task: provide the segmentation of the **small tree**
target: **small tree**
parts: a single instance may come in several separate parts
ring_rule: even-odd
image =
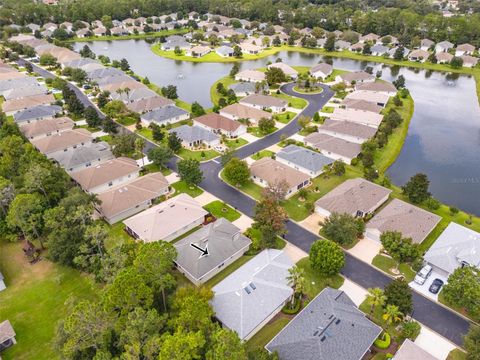
[[[203,115],[206,113],[204,109],[197,101],[193,102],[191,106],[191,110],[192,114],[196,117]]]
[[[388,304],[390,305],[387,305],[384,311],[383,318],[389,325],[399,322],[402,319],[403,315],[397,306]]]
[[[178,153],[182,148],[182,144],[181,139],[177,136],[176,132],[170,132],[168,138],[168,146],[174,153]]]
[[[229,76],[233,78],[239,71],[240,70],[240,66],[238,62],[236,63],[234,63],[229,74]]]
[[[294,292],[294,296],[292,296],[291,303],[291,307],[292,309],[295,303],[295,297],[302,297],[305,286],[305,283],[304,270],[295,265],[288,270],[289,271],[289,275],[287,277],[288,284],[293,288]]]
[[[472,324],[470,327],[469,332],[465,335],[464,342],[464,346],[467,353],[467,360],[480,360],[480,326]]]
[[[238,158],[234,157],[225,165],[224,170],[224,175],[229,181],[235,185],[241,185],[245,184],[248,180],[250,176],[250,171],[248,165],[245,161]]]
[[[152,136],[153,140],[157,142],[161,142],[164,138],[165,135],[161,128],[158,124],[152,122],[149,126],[152,132]]]
[[[300,116],[297,121],[298,125],[303,129],[307,128],[311,122],[313,120],[310,117],[306,116]],[[317,112],[316,114],[318,114]]]
[[[420,250],[418,244],[414,244],[411,238],[403,238],[401,233],[396,231],[387,231],[382,233],[380,237],[381,244],[388,253],[397,263],[397,270],[400,262],[412,262],[420,256]]]
[[[168,98],[169,99],[178,99],[177,88],[175,85],[168,85],[166,86],[161,88],[162,95]]]
[[[365,225],[362,219],[357,219],[350,215],[345,213],[343,214],[333,212],[328,218],[324,220],[322,230],[325,236],[341,245],[349,245],[353,243],[363,232],[365,228]]]
[[[402,188],[403,192],[408,198],[412,203],[419,204],[428,199],[431,195],[428,190],[429,186],[429,181],[427,175],[422,173],[418,173],[410,178],[410,179]]]
[[[480,269],[472,266],[468,266],[464,267],[459,267],[449,276],[448,281],[442,292],[447,303],[451,304],[451,305],[465,308],[470,313],[476,317],[480,312]]]
[[[337,160],[333,162],[332,167],[332,172],[337,176],[341,176],[345,174],[346,168],[345,163],[341,160]]]
[[[180,179],[184,181],[189,185],[198,185],[203,179],[203,174],[200,168],[200,162],[197,160],[189,159],[180,160],[177,164],[178,172]]]
[[[309,257],[312,268],[322,274],[330,276],[337,274],[343,267],[345,263],[345,255],[341,248],[335,243],[326,239],[318,240],[313,243],[310,250]]]
[[[265,73],[265,77],[268,84],[270,85],[274,85],[285,82],[287,81],[287,77],[281,68],[275,67],[270,67]]]
[[[266,118],[261,118],[258,122],[258,127],[261,133],[262,132],[263,134],[267,134],[271,132],[272,132],[275,127],[275,120]]]
[[[368,294],[366,300],[367,300],[367,304],[370,305],[370,317],[371,317],[376,307],[380,306],[381,308],[385,303],[387,298],[386,297],[383,290],[379,288],[369,288],[368,290]]]
[[[168,146],[164,145],[160,145],[157,147],[155,147],[151,149],[148,153],[148,159],[154,163],[155,165],[161,167],[159,168],[164,168],[168,162],[174,156],[173,152]]]
[[[331,52],[335,50],[335,43],[336,37],[335,39],[335,34],[331,33],[329,33],[326,40],[324,47],[325,50]]]
[[[386,303],[389,304],[396,305],[403,314],[409,314],[413,311],[412,291],[408,284],[405,280],[397,279],[390,282],[385,288],[384,294],[386,298]]]
[[[280,205],[277,199],[265,192],[263,197],[260,201],[256,203],[254,211],[254,221],[253,227],[260,230],[261,234],[261,248],[273,247],[277,236],[282,235],[286,232],[285,222],[288,218],[284,209]]]

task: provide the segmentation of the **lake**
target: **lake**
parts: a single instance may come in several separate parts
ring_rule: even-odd
[[[395,184],[402,185],[415,173],[422,172],[427,174],[431,182],[430,188],[433,195],[443,202],[480,216],[480,109],[475,89],[475,80],[468,76],[456,76],[452,77],[442,73],[401,67],[391,67],[383,65],[346,59],[332,58],[334,68],[348,70],[359,70],[371,65],[375,71],[382,70],[382,78],[391,82],[401,73],[406,79],[406,86],[410,91],[415,102],[415,109],[405,144],[397,160],[388,171]],[[114,59],[126,58],[134,72],[142,76],[147,76],[151,82],[161,86],[172,84],[177,86],[179,98],[190,103],[196,101],[206,107],[211,107],[209,91],[214,82],[227,75],[232,67],[232,63],[195,63],[170,60],[155,55],[150,49],[150,45],[142,40],[123,40],[110,42],[100,41],[87,44],[98,55],[102,54]],[[273,62],[279,57],[289,65],[311,66],[322,60],[323,56],[293,52],[282,52],[272,56],[262,59],[240,63],[242,69],[264,67],[269,60]],[[77,43],[75,49],[83,47],[86,43]]]

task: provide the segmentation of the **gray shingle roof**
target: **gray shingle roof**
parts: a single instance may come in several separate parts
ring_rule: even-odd
[[[184,142],[191,143],[199,141],[204,141],[209,142],[218,139],[218,135],[214,134],[214,133],[199,126],[194,125],[194,126],[183,125],[181,126],[170,130],[170,133],[175,132],[179,138],[183,140]]]
[[[26,77],[22,77],[4,80],[0,81],[0,91],[10,90],[11,89],[20,87],[29,86],[29,85],[34,86],[38,84],[36,79],[37,78],[28,76]]]
[[[223,45],[225,46],[221,46],[216,49],[216,52],[225,56],[230,56],[228,55],[233,54],[233,48],[229,46],[227,46]]]
[[[382,329],[366,318],[364,314],[359,310],[348,296],[342,291],[330,288],[326,288],[313,300],[274,338],[265,347],[271,352],[277,351],[281,360],[312,360],[325,359],[346,360],[361,359],[381,332]]]
[[[62,112],[62,107],[55,105],[40,105],[24,110],[20,111],[14,114],[14,118],[15,122],[22,122],[34,119],[40,118],[53,117],[57,114]]]
[[[243,93],[255,93],[256,89],[256,83],[250,82],[241,82],[233,84],[229,87],[236,93],[234,94]]]
[[[288,269],[294,265],[289,257],[281,250],[266,249],[220,282],[212,289],[215,295],[211,302],[217,318],[227,327],[237,332],[240,338],[244,339],[290,297],[294,293],[287,283]]]
[[[141,115],[141,118],[147,121],[161,122],[168,121],[182,115],[188,114],[188,112],[182,109],[172,105],[166,106]]]
[[[321,170],[327,165],[331,164],[334,160],[314,151],[295,145],[289,145],[276,154],[276,158],[281,158],[306,169],[312,171],[316,172]]]
[[[66,169],[74,168],[93,161],[101,160],[105,160],[112,159],[113,155],[110,149],[110,146],[105,142],[100,142],[96,143],[92,143],[78,148],[73,151],[59,153],[51,157],[58,162],[60,166]]]
[[[251,243],[250,239],[240,233],[240,229],[224,218],[222,218],[205,226],[181,240],[174,245],[178,254],[175,263],[186,271],[194,278],[198,280],[213,270],[217,268],[234,255],[241,251],[245,252]],[[202,256],[203,253],[192,245],[193,244],[202,249],[207,249],[208,254]]]
[[[110,67],[107,68],[97,69],[91,71],[87,73],[89,78],[92,79],[103,78],[109,76],[121,75],[125,75],[124,72],[116,68]]]
[[[462,261],[472,266],[480,267],[480,233],[476,232],[458,224],[451,222],[427,252],[424,257],[425,261],[451,274],[457,268],[462,266]]]

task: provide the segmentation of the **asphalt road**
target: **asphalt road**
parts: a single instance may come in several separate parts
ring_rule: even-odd
[[[458,346],[463,346],[463,335],[468,332],[470,322],[452,311],[419,294],[414,291],[413,296],[414,310],[413,317],[420,322],[451,341]],[[237,209],[248,216],[253,217],[255,201],[234,188],[224,183],[218,175],[222,167],[216,159],[200,164],[205,177],[200,186],[204,189]],[[346,264],[342,271],[342,275],[364,288],[383,287],[391,281],[390,277],[368,264],[346,253]],[[300,128],[295,120],[278,131],[243,147],[236,151],[236,157],[245,158],[253,154],[279,142],[282,135],[290,136],[296,133]],[[308,106],[299,114],[311,117],[326,104],[334,94],[327,86],[322,86],[324,90],[321,94],[307,95],[297,93],[293,91],[294,84],[286,84],[281,87],[281,91],[287,94],[305,99],[309,102]],[[285,239],[305,251],[309,253],[310,245],[320,237],[291,221],[286,224],[288,232]],[[69,87],[76,93],[80,101],[86,106],[92,106],[98,111],[100,116],[105,117],[82,91],[69,82]],[[32,63],[35,72],[46,78],[55,76]],[[146,139],[145,153],[156,145]],[[176,168],[176,158],[169,163],[172,169]],[[26,60],[20,59],[17,64],[23,65]]]

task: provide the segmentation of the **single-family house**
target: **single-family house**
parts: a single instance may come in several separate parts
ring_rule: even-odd
[[[417,50],[413,50],[408,56],[408,59],[411,61],[423,62],[427,61],[430,55],[431,54],[427,51],[422,49],[415,49]]]
[[[422,39],[420,43],[420,49],[426,52],[430,50],[433,46],[435,44],[432,40],[425,38],[426,39]]]
[[[369,34],[361,36],[359,39],[360,44],[361,43],[365,43],[367,42],[376,43],[380,38],[380,36],[376,34],[372,33],[369,33]]]
[[[38,106],[45,105],[49,105],[55,101],[53,94],[40,94],[14,99],[3,102],[2,109],[7,116],[12,115],[20,111],[24,111],[24,110]]]
[[[379,114],[383,109],[383,107],[378,105],[375,103],[369,101],[358,99],[353,99],[349,98],[351,99],[344,99],[341,104],[341,106],[347,109],[353,109],[373,112]]]
[[[324,171],[325,167],[330,165],[334,160],[325,156],[324,155],[297,145],[288,145],[276,154],[275,159],[279,162],[289,166],[308,175],[312,178],[319,176]]]
[[[313,66],[309,71],[310,75],[318,79],[325,79],[330,75],[332,74],[333,70],[333,66],[329,64],[325,63],[320,63],[318,64]]]
[[[177,255],[175,263],[179,271],[187,277],[191,282],[197,286],[203,284],[242,256],[249,248],[251,243],[250,239],[241,233],[239,228],[224,218],[221,218],[216,221],[204,226],[181,240],[174,245],[177,251]]]
[[[397,90],[393,84],[389,82],[383,81],[375,81],[375,82],[359,84],[355,86],[355,90],[357,91],[361,91],[380,92],[385,94],[391,97],[391,96],[395,96],[397,92]]]
[[[394,199],[388,204],[367,223],[365,235],[369,238],[380,242],[380,235],[386,231],[397,231],[401,233],[403,237],[412,239],[414,243],[418,244],[422,242],[441,220],[439,216],[398,199]]]
[[[158,125],[163,125],[175,123],[183,120],[187,120],[191,115],[186,111],[173,105],[169,105],[149,112],[147,112],[141,115],[141,121],[149,126],[152,122]]]
[[[111,77],[117,76],[121,76],[125,79],[129,79],[122,70],[112,67],[103,67],[101,68],[100,68],[88,71],[87,72],[88,77],[92,80],[95,81],[106,78]]]
[[[294,80],[297,79],[298,75],[298,71],[293,68],[289,65],[285,63],[281,62],[277,62],[267,66],[268,69],[274,68],[278,68],[282,70],[284,74]]]
[[[287,278],[289,274],[288,270],[294,265],[290,258],[281,250],[271,249],[266,249],[224,279],[212,288],[214,296],[210,303],[215,313],[215,316],[223,326],[236,332],[240,339],[248,340],[273,318],[277,314],[278,314],[293,294],[293,290],[289,287]]]
[[[402,344],[393,357],[392,360],[439,360],[439,359],[423,349],[411,340],[407,338]]]
[[[191,46],[183,36],[177,35],[172,35],[168,37],[167,37],[165,42],[161,44],[161,49],[165,51],[172,51],[176,49],[174,48],[178,48],[181,50],[188,50]]]
[[[397,37],[389,35],[388,35],[381,37],[379,40],[380,43],[393,46],[397,46],[399,43],[399,41]]]
[[[381,44],[375,44],[377,45],[373,45],[370,50],[371,54],[371,55],[378,56],[382,56],[388,53],[389,47],[385,46]]]
[[[233,104],[229,105],[224,108],[220,109],[219,114],[233,120],[243,120],[241,119],[247,120],[251,123],[256,124],[263,118],[272,119],[272,113],[261,110],[248,106],[243,105],[238,103]]]
[[[331,120],[342,121],[348,121],[376,128],[380,125],[383,119],[383,115],[372,112],[359,110],[355,109],[349,109],[335,108],[334,112],[329,116]]]
[[[139,177],[132,181],[109,190],[98,195],[97,198],[101,203],[96,206],[99,213],[109,224],[113,224],[138,213],[150,207],[154,201],[164,195],[168,194],[169,190],[169,183],[162,173],[156,172]]]
[[[35,33],[35,31],[38,31],[42,28],[39,25],[32,23],[29,24],[25,26],[30,29],[32,33]]]
[[[247,69],[240,72],[235,75],[235,80],[239,81],[254,82],[261,82],[266,80],[265,73],[264,73],[260,71]]]
[[[428,264],[432,266],[434,270],[447,278],[451,274],[459,267],[472,266],[480,268],[480,233],[477,232],[453,222],[451,222],[425,254],[424,259]]]
[[[386,106],[390,97],[386,92],[379,91],[361,90],[357,90],[348,94],[344,99],[351,100],[363,100],[374,104],[382,107],[382,108]]]
[[[479,60],[477,57],[475,57],[468,55],[463,55],[459,58],[461,58],[463,62],[463,67],[467,67],[470,68],[476,66]]]
[[[187,56],[196,57],[202,57],[206,55],[212,51],[212,50],[209,46],[197,45],[196,45],[187,50],[186,53]]]
[[[335,50],[339,50],[341,51],[349,49],[352,45],[350,42],[342,40],[336,40],[334,44],[334,46]]]
[[[91,193],[98,194],[117,186],[122,185],[135,179],[139,176],[139,167],[137,163],[134,159],[124,157],[121,157],[106,161],[94,166],[75,172],[71,174],[72,179],[81,186],[84,191]]]
[[[371,138],[376,134],[377,130],[376,128],[349,121],[340,121],[336,120],[326,119],[322,125],[318,127],[318,132],[324,134],[342,139],[346,141],[354,143],[361,144],[365,142]]]
[[[343,291],[327,287],[323,290],[266,345],[266,349],[271,353],[276,352],[281,360],[310,360],[327,359],[344,360],[363,359],[370,350],[374,342],[383,330],[370,320],[366,316]]]
[[[353,158],[357,157],[361,150],[361,145],[357,143],[347,141],[340,138],[321,133],[315,132],[308,135],[304,138],[305,145],[310,146],[319,151],[324,155],[335,160],[341,160],[348,164],[350,164]]]
[[[128,35],[128,30],[122,26],[115,26],[110,29],[111,36],[117,36]]]
[[[372,213],[388,200],[391,190],[361,178],[348,179],[315,202],[315,212],[327,218],[333,213],[348,214],[357,217],[364,217]]]
[[[220,56],[223,57],[233,57],[234,51],[234,49],[233,48],[229,46],[224,45],[219,47],[214,51]]]
[[[84,28],[80,29],[75,32],[75,36],[78,38],[83,38],[88,37],[88,35],[92,32],[87,28]]]
[[[141,114],[169,106],[173,106],[175,104],[174,101],[159,95],[147,98],[138,100],[127,104],[127,108],[131,111]]]
[[[259,94],[252,94],[244,98],[239,101],[240,104],[262,110],[268,110],[274,113],[280,113],[285,111],[288,105],[287,101],[279,98],[267,95]]]
[[[107,28],[103,27],[98,27],[92,30],[94,36],[100,37],[101,36],[105,36],[107,33]]]
[[[92,142],[93,138],[88,130],[81,128],[76,129],[70,129],[50,135],[31,140],[32,145],[43,154],[50,158],[58,153],[62,153],[72,151],[76,149]]]
[[[48,22],[44,24],[42,28],[45,30],[47,30],[52,31],[52,32],[58,28],[58,25],[54,23],[50,22]]]
[[[437,63],[442,64],[450,63],[450,62],[453,58],[455,56],[447,52],[437,52],[435,55],[437,62]]]
[[[114,158],[108,143],[102,141],[100,142],[92,142],[76,148],[75,151],[59,152],[50,156],[50,158],[56,162],[69,173],[71,173],[95,166],[103,162]]]
[[[19,128],[25,137],[30,140],[33,140],[49,136],[73,129],[75,123],[70,118],[66,117],[61,117],[57,118],[46,119],[41,121],[36,121],[28,123],[21,124]]]
[[[137,239],[147,242],[157,241],[161,240],[169,242],[182,235],[203,223],[208,212],[195,200],[187,194],[182,193],[125,220],[126,230],[130,235]]]
[[[287,198],[293,195],[302,188],[310,184],[310,176],[285,164],[268,157],[264,157],[250,165],[250,173],[253,181],[263,187],[266,187],[270,185],[277,185],[281,183],[286,183],[287,187],[287,191],[285,197]]]
[[[187,148],[192,149],[204,146],[210,148],[220,144],[220,137],[213,132],[203,127],[196,125],[191,126],[187,125],[183,125],[176,128],[169,130],[170,133],[175,133],[181,140],[183,146]]]
[[[390,58],[394,58],[396,53],[399,48],[401,48],[402,54],[403,54],[402,57],[405,58],[409,55],[410,51],[411,50],[407,48],[402,46],[396,46],[388,50],[388,54]]]
[[[238,97],[244,97],[252,94],[264,92],[268,91],[269,87],[266,83],[263,87],[260,83],[248,82],[239,82],[233,84],[229,87],[235,94]]]
[[[125,103],[128,103],[148,98],[157,96],[156,93],[145,86],[133,89],[129,89],[128,91],[116,92],[110,93],[110,98],[113,100],[119,100]]]
[[[0,323],[0,352],[16,344],[16,334],[9,320],[6,320]]]
[[[247,131],[247,127],[239,122],[228,118],[223,116],[216,113],[210,113],[205,115],[198,117],[193,120],[193,124],[200,127],[204,128],[211,132],[224,135],[230,138],[236,138],[246,133]]]
[[[260,46],[247,43],[242,43],[239,45],[243,54],[257,55],[258,54],[262,52],[262,47],[260,47]]]
[[[365,45],[366,44],[358,42],[350,46],[349,50],[353,52],[362,52]]]
[[[438,43],[437,43],[435,47],[435,53],[446,52],[447,52],[454,47],[454,44],[448,41],[443,41]]]
[[[335,80],[338,82],[344,82],[347,86],[351,86],[355,84],[373,82],[375,81],[375,77],[372,75],[366,72],[362,71],[359,71],[355,72],[349,72],[341,74],[336,76]]]
[[[458,45],[455,50],[455,56],[460,57],[458,56],[467,55],[471,55],[473,54],[475,50],[475,46],[474,46],[470,44],[466,43],[464,44]]]

